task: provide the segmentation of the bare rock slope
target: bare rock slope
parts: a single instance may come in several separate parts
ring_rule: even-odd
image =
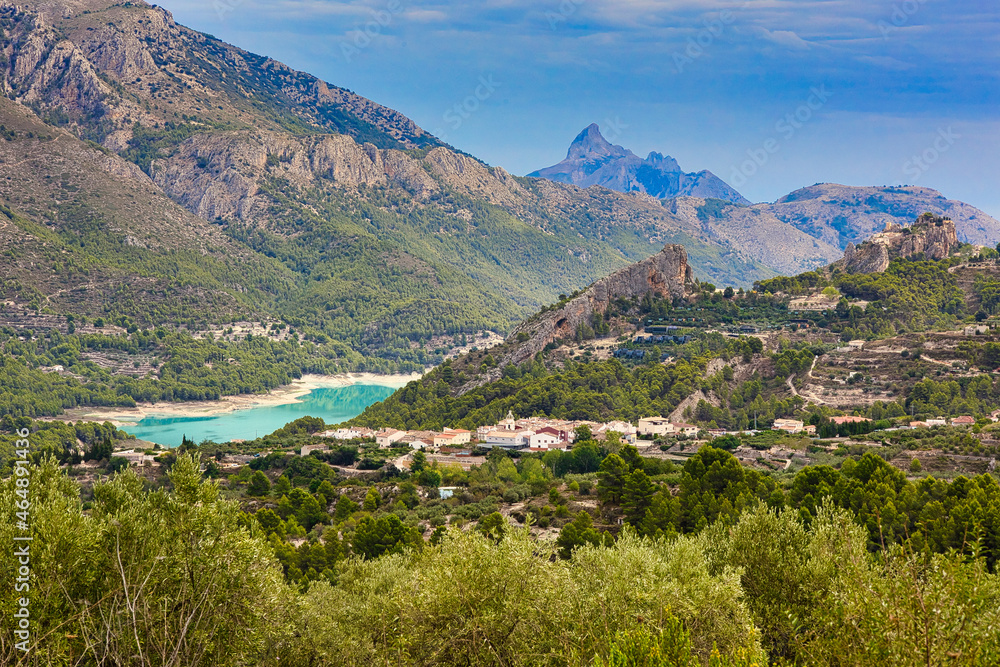
[[[688,295],[693,281],[693,275],[684,246],[668,245],[654,256],[626,267],[596,282],[580,294],[524,322],[515,329],[508,340],[521,342],[513,350],[508,361],[515,364],[521,363],[557,340],[573,338],[579,326],[592,324],[595,314],[604,314],[612,301],[619,298],[628,299],[642,297],[651,292],[657,296],[676,298]]]

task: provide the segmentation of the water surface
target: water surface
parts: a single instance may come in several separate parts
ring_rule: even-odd
[[[386,398],[396,390],[392,387],[358,384],[340,387],[315,389],[310,393],[299,398],[300,402],[275,406],[264,406],[211,416],[148,416],[133,426],[122,428],[140,439],[171,447],[179,446],[185,436],[197,443],[207,439],[217,442],[225,442],[235,439],[250,440],[269,434],[290,422],[305,416],[319,417],[329,424],[335,424],[355,417],[370,405]]]

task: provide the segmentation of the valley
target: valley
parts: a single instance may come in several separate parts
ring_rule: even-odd
[[[1000,664],[1000,220],[925,185],[807,185],[769,202],[753,202],[709,170],[687,172],[658,146],[643,159],[589,123],[558,163],[522,177],[449,144],[394,108],[177,22],[167,8],[137,0],[25,0],[0,6],[0,538],[9,544],[0,563],[0,665],[339,667],[824,667]],[[388,76],[373,89],[400,101],[411,84],[435,104],[447,86],[427,86],[419,44],[430,35],[448,50],[495,35],[462,31],[479,21],[543,21],[504,46],[548,45],[520,86],[540,75],[548,94],[573,97],[576,115],[550,118],[552,132],[598,111],[583,89],[603,78],[607,97],[638,113],[647,103],[682,136],[680,101],[732,66],[759,89],[785,63],[820,52],[810,31],[768,30],[753,6],[754,29],[705,20],[702,78],[647,92],[661,100],[613,100],[622,79],[645,80],[664,63],[600,62],[601,49],[667,10],[616,7],[615,24],[602,36],[588,32],[607,9],[574,1],[553,12],[491,6],[440,30],[447,3],[428,9],[390,3],[383,9],[344,3],[255,7],[236,22],[310,17],[309,32],[371,11],[381,43],[345,79],[403,52],[407,84]],[[687,120],[718,125],[699,151],[721,155],[727,127],[756,128],[744,107],[768,114],[765,95],[736,88],[739,109],[715,102]],[[826,40],[839,61],[891,68],[885,95],[900,81],[931,95],[937,84],[890,57],[840,57],[866,40]],[[587,43],[586,86],[545,76],[578,43]],[[843,145],[816,150],[811,125],[799,138],[833,174],[854,173]],[[789,143],[773,165],[802,176]],[[659,31],[629,43],[629,51],[673,38]],[[351,31],[323,36],[334,51],[350,43]],[[748,50],[725,65],[719,57],[732,44]],[[505,87],[496,108],[515,109]],[[433,75],[447,80],[460,57]],[[893,132],[913,121],[889,115]],[[474,122],[497,123],[486,107]],[[816,26],[833,7],[814,9]]]

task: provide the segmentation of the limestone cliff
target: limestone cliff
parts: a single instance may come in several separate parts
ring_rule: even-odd
[[[693,279],[692,270],[688,264],[686,249],[680,245],[667,245],[657,254],[647,259],[624,268],[607,277],[596,282],[580,294],[554,309],[546,311],[516,327],[507,341],[519,341],[505,362],[517,364],[527,360],[554,341],[573,338],[579,326],[592,324],[595,314],[606,312],[610,303],[617,298],[640,298],[650,292],[658,296],[670,298],[684,297],[689,294]]]
[[[936,260],[945,259],[958,244],[954,221],[929,214],[923,214],[914,225],[907,227],[889,223],[883,232],[875,235],[860,245],[848,244],[842,263],[844,270],[850,273],[877,273],[885,271],[893,259],[911,257],[922,254],[929,259]]]

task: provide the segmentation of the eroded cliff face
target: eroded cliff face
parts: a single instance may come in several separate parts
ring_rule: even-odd
[[[265,131],[242,131],[193,136],[181,144],[172,156],[154,160],[150,167],[154,182],[174,199],[199,216],[208,220],[237,218],[247,222],[267,216],[271,200],[261,194],[261,187],[268,179],[279,179],[299,191],[327,183],[351,189],[361,186],[400,186],[420,201],[441,190],[442,185],[501,206],[513,207],[531,195],[501,167],[490,168],[473,159],[456,154],[445,148],[435,148],[421,159],[396,149],[380,149],[370,143],[359,144],[346,135],[324,135],[304,137]]]
[[[690,294],[693,281],[692,268],[688,265],[686,249],[680,245],[667,245],[657,254],[643,261],[630,265],[595,283],[578,296],[556,309],[545,312],[519,325],[510,335],[508,341],[519,341],[527,336],[526,340],[516,346],[504,362],[518,364],[532,357],[550,343],[560,339],[572,339],[581,325],[592,325],[595,314],[606,312],[610,303],[617,298],[640,298],[651,292],[658,296],[668,298],[682,298]]]
[[[884,232],[875,235],[860,245],[849,244],[842,259],[844,270],[850,273],[879,273],[885,271],[893,259],[912,257],[922,253],[927,259],[936,260],[945,259],[958,244],[955,224],[951,220],[933,216],[922,216],[912,227],[889,224]]]

